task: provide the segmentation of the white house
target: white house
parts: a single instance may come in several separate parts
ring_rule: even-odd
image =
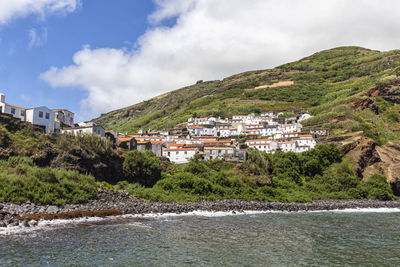
[[[51,110],[46,107],[42,106],[43,107],[38,107],[34,108],[26,109],[25,114],[25,121],[32,123],[32,124],[44,126],[47,133],[52,133],[58,126],[55,122],[55,113]]]
[[[299,139],[297,139],[297,142],[298,146],[309,146],[310,148],[311,149],[315,147],[316,146],[316,142],[312,135],[300,135]]]
[[[266,127],[261,129],[261,135],[264,136],[272,136],[278,133],[278,128],[275,126],[268,126]]]
[[[261,151],[264,151],[268,153],[272,150],[270,144],[248,144],[249,149],[250,148],[254,148],[257,149]]]
[[[21,107],[5,103],[5,96],[4,94],[0,94],[0,112],[3,113],[9,114],[16,118],[20,119],[23,121],[25,121],[25,114],[26,108]]]
[[[262,117],[266,117],[270,118],[274,116],[274,112],[264,112],[263,114],[262,112],[260,116]]]
[[[272,148],[271,143],[274,141],[271,139],[255,139],[251,140],[247,140],[245,143],[247,146],[251,148],[255,148],[261,151],[269,152]]]
[[[290,152],[288,151],[295,152],[296,152],[296,141],[286,141],[284,142],[278,142],[278,147],[282,150],[280,151],[286,152]]]
[[[195,148],[169,148],[163,150],[163,156],[167,157],[170,161],[175,163],[180,164],[189,162],[191,158],[193,158],[196,153],[197,153],[197,149]]]
[[[301,131],[302,125],[297,123],[298,124],[283,124],[278,126],[278,131],[280,131],[282,133],[288,133]]]
[[[208,159],[206,160],[213,159],[222,159],[224,155],[234,154],[232,153],[234,152],[232,147],[205,147],[204,150],[205,155],[204,159]]]
[[[82,125],[78,127],[73,127],[69,128],[61,129],[61,133],[69,133],[75,135],[86,133],[87,134],[96,134],[102,136],[100,137],[104,137],[105,135],[105,129],[101,126],[94,123],[88,123],[84,124],[80,124]]]
[[[189,126],[188,129],[190,135],[193,136],[200,136],[200,132],[201,132],[203,128],[202,126],[194,125],[193,126]]]
[[[61,124],[68,125],[66,126],[73,127],[74,125],[74,113],[65,109],[55,109],[51,111],[54,111],[55,113],[55,121]]]
[[[214,128],[210,128],[204,127],[204,128],[200,130],[200,135],[203,136],[218,136],[218,132],[217,128],[213,127]]]

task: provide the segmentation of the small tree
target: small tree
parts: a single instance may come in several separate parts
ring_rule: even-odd
[[[129,182],[136,182],[149,187],[153,186],[157,181],[161,179],[161,175],[162,169],[161,161],[155,154],[150,151],[145,151],[143,152],[135,150],[136,151],[131,151],[126,154],[125,159],[123,165],[123,170],[126,177]]]

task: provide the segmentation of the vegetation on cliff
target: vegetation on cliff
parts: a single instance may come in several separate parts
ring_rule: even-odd
[[[23,203],[27,201],[38,204],[53,204],[60,205],[68,203],[81,203],[89,200],[95,197],[97,193],[97,185],[93,176],[85,175],[79,173],[75,171],[69,171],[47,167],[43,168],[36,166],[30,158],[24,157],[11,157],[6,160],[0,160],[0,202]]]
[[[191,162],[181,165],[170,164],[165,166],[161,177],[153,187],[146,187],[142,184],[137,183],[131,184],[126,181],[118,183],[116,188],[127,190],[136,197],[148,200],[174,202],[196,201],[206,199],[235,199],[292,202],[302,202],[328,198],[345,199],[356,198],[361,199],[366,198],[384,200],[395,200],[393,193],[384,176],[376,175],[367,181],[362,181],[353,173],[351,161],[346,157],[342,159],[339,151],[334,144],[319,146],[312,150],[301,154],[278,152],[274,154],[269,154],[253,149],[249,149],[249,159],[241,164],[234,164],[218,160],[205,161],[194,158]],[[141,173],[152,169],[154,165],[147,168],[140,168]],[[139,169],[138,165],[136,170],[132,169],[135,173]]]

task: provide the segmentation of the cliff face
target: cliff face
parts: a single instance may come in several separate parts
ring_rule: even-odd
[[[396,195],[400,195],[400,142],[388,142],[387,144],[381,147],[376,147],[375,153],[380,160],[370,165],[365,168],[363,173],[364,177],[369,177],[374,174],[378,173],[386,176],[391,185],[393,190]]]

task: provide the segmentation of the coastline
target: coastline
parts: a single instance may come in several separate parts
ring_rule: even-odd
[[[384,208],[400,208],[400,200],[391,201],[365,200],[352,199],[346,200],[333,199],[317,200],[312,202],[300,203],[265,202],[257,201],[249,201],[233,199],[215,200],[204,200],[195,202],[183,203],[169,203],[137,200],[130,197],[128,193],[122,192],[101,190],[98,194],[97,199],[95,199],[83,204],[68,204],[63,206],[45,205],[37,205],[30,203],[25,203],[20,205],[8,203],[0,203],[0,227],[16,226],[21,225],[27,227],[31,227],[36,226],[39,220],[70,219],[85,217],[101,217],[125,215],[164,214],[183,214],[197,211],[220,212],[267,211],[283,211],[287,212],[306,211],[322,211],[351,209]]]

